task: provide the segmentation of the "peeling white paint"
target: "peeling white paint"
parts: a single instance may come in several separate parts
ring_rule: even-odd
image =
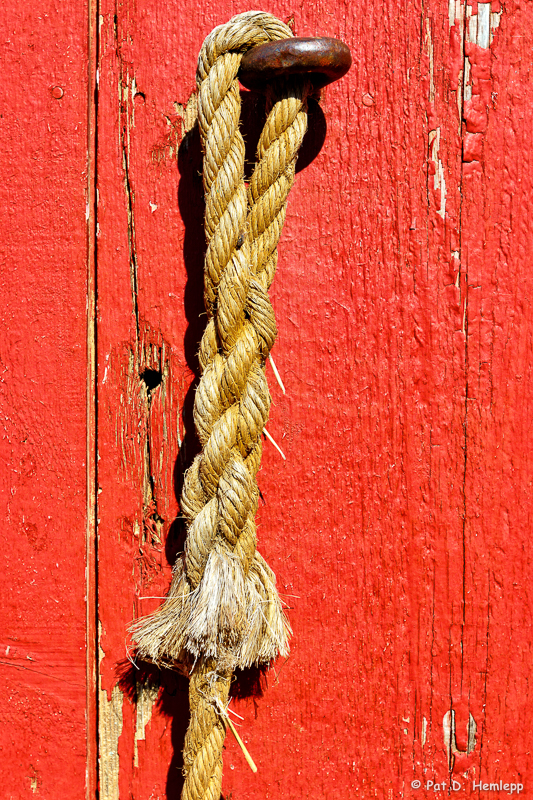
[[[462,0],[449,0],[449,23],[450,27],[454,26],[456,22],[461,22],[463,18],[463,7]]]
[[[491,12],[490,19],[490,43],[492,43],[494,36],[494,31],[498,28],[500,24],[501,18],[503,11],[497,12]]]
[[[465,102],[471,100],[472,94],[471,71],[471,64],[469,58],[465,56],[464,63],[464,85],[463,96]]]
[[[426,18],[426,29],[425,42],[429,59],[430,81],[429,100],[432,104],[435,99],[434,69],[434,53],[433,42],[431,32],[431,24],[429,18]]]
[[[466,35],[467,41],[482,48],[488,49],[493,40],[494,30],[499,26],[502,12],[491,12],[491,3],[484,3],[478,2],[477,7],[477,14],[472,14],[472,7],[467,5],[467,24]]]
[[[491,14],[490,7],[490,3],[478,3],[478,8],[477,39],[476,39],[478,46],[487,49],[490,43],[490,31],[491,33],[490,19]]]
[[[174,105],[176,114],[181,117],[182,123],[182,137],[193,128],[196,123],[198,112],[198,97],[195,91],[184,104],[175,101]]]
[[[456,271],[456,275],[455,284],[456,288],[460,288],[460,251],[458,250],[451,251],[451,256],[454,260],[456,262],[454,266]]]
[[[136,728],[134,738],[134,766],[138,768],[138,741],[145,741],[145,731],[153,712],[153,706],[157,699],[159,691],[159,687],[155,686],[145,686],[138,684],[137,700],[136,707]]]
[[[428,139],[430,158],[435,165],[434,184],[434,189],[440,192],[440,207],[437,212],[444,220],[445,215],[446,201],[447,192],[443,166],[439,157],[440,141],[440,127],[435,130],[429,131],[429,141]]]
[[[105,690],[99,689],[99,726],[100,748],[99,764],[100,772],[100,800],[119,800],[119,766],[118,743],[123,727],[123,694],[119,687],[115,686],[112,691],[110,701]]]
[[[448,761],[451,766],[453,760],[456,755],[469,755],[475,748],[477,743],[476,738],[477,725],[472,714],[469,714],[469,720],[467,726],[467,748],[465,751],[457,749],[455,719],[455,710],[447,711],[443,718],[443,732],[444,742],[448,756]]]
[[[422,719],[422,723],[421,738],[422,747],[424,747],[427,740],[427,720],[424,716]]]

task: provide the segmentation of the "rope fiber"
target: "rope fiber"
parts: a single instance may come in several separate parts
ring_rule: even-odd
[[[188,664],[190,673],[189,697],[191,718],[184,745],[184,786],[181,800],[220,800],[222,774],[222,751],[226,730],[225,716],[233,670],[268,663],[279,655],[287,656],[290,631],[276,588],[275,576],[257,550],[255,518],[259,495],[256,476],[261,460],[263,430],[269,415],[270,399],[264,365],[276,338],[276,324],[268,293],[277,266],[277,246],[285,218],[288,193],[294,180],[296,158],[307,127],[307,96],[311,85],[302,75],[276,81],[267,94],[267,118],[257,148],[257,164],[247,187],[244,178],[245,146],[239,127],[241,100],[237,76],[242,55],[252,46],[293,36],[289,27],[270,14],[255,11],[237,15],[208,34],[199,53],[197,72],[199,100],[198,121],[204,155],[205,229],[207,244],[204,272],[204,297],[208,320],[199,351],[202,374],[195,398],[194,421],[202,449],[185,475],[181,506],[187,525],[185,553],[178,556],[169,593],[161,608],[132,627],[138,656],[166,666]]]

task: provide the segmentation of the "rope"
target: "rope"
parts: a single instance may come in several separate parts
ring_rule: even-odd
[[[191,718],[184,746],[184,784],[182,800],[219,800],[222,775],[222,749],[226,731],[225,710],[234,669],[267,663],[279,655],[287,655],[290,630],[277,593],[274,574],[256,549],[255,517],[259,495],[256,476],[261,461],[262,435],[269,414],[270,400],[264,365],[276,338],[276,324],[268,293],[277,265],[277,247],[285,217],[287,198],[294,179],[296,157],[307,127],[306,99],[310,84],[301,77],[276,82],[268,98],[269,113],[257,149],[258,161],[247,188],[244,179],[244,142],[239,129],[241,99],[237,75],[243,52],[261,43],[292,37],[290,28],[268,13],[247,12],[214,29],[204,42],[198,58],[199,126],[204,155],[205,225],[207,243],[204,296],[208,322],[200,346],[201,379],[195,396],[194,421],[202,449],[185,476],[181,507],[187,522],[186,552],[178,557],[169,594],[163,606],[153,615],[139,621],[132,628],[138,654],[159,664],[192,663],[189,694]]]

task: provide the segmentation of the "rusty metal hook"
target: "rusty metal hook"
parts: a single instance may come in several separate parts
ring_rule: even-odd
[[[348,46],[339,40],[322,36],[321,38],[292,38],[266,43],[251,49],[243,56],[238,76],[241,83],[247,88],[257,91],[265,91],[267,84],[276,78],[295,74],[308,75],[316,91],[344,76],[350,68],[352,60]]]

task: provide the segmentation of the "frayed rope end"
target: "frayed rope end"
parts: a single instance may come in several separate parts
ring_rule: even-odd
[[[163,605],[154,613],[135,622],[130,628],[138,657],[149,660],[159,666],[190,665],[201,658],[211,658],[228,669],[243,668],[269,663],[279,656],[288,657],[291,630],[276,589],[274,574],[257,551],[248,573],[245,577],[240,562],[224,545],[218,543],[211,552],[200,584],[192,591],[186,576],[183,556],[177,560],[169,593]]]

